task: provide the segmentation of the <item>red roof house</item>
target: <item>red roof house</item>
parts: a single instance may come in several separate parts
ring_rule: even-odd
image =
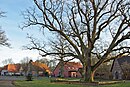
[[[16,73],[20,71],[19,70],[21,66],[20,64],[9,64],[5,66],[4,67],[2,70],[8,70],[8,72]]]
[[[81,63],[77,62],[64,62],[63,71],[64,78],[65,77],[82,77],[79,71],[79,69],[81,69],[83,67]],[[53,74],[55,77],[59,77],[61,74],[61,66],[59,62],[58,64],[55,69],[54,68]]]
[[[21,66],[20,64],[8,64],[8,69],[7,67],[8,72],[18,73]]]
[[[19,64],[7,64],[9,65],[5,65],[1,70],[1,75],[11,75],[18,74],[18,72],[20,76],[19,68],[20,70],[21,65]]]

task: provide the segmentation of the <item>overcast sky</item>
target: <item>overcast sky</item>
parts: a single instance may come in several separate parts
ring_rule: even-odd
[[[33,5],[33,0],[0,0],[0,10],[5,11],[6,13],[5,15],[8,17],[0,18],[0,25],[5,32],[8,38],[9,38],[9,42],[11,43],[11,48],[12,46],[11,50],[10,48],[0,46],[0,67],[2,64],[3,66],[2,61],[9,58],[12,58],[15,63],[19,62],[19,61],[25,57],[30,57],[34,60],[36,60],[38,57],[39,56],[37,51],[34,51],[22,50],[22,46],[27,44],[29,43],[27,38],[25,37],[27,37],[27,33],[30,33],[31,30],[31,35],[32,34],[37,35],[39,35],[39,31],[37,30],[32,30],[29,29],[21,30],[18,26],[24,21],[22,16],[21,13],[21,12],[26,10],[28,8],[33,6],[34,4]]]

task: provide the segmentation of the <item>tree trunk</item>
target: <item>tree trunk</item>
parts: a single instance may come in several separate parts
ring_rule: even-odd
[[[91,65],[88,69],[87,67],[86,70],[84,74],[84,82],[94,82],[94,75],[96,70],[92,70]]]
[[[64,78],[64,62],[62,60],[61,65],[61,70],[60,68],[61,72],[61,76],[60,77]]]
[[[60,77],[62,77],[63,79],[64,75],[64,63],[63,56],[61,56],[60,67]]]
[[[94,71],[92,71],[91,74],[91,79],[90,77],[91,80],[89,81],[93,82],[94,80],[94,75],[96,70]]]
[[[83,78],[84,82],[87,82],[87,72],[86,65],[83,65],[83,76],[84,80]]]

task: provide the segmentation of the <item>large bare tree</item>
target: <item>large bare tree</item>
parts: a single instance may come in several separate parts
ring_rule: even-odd
[[[129,53],[129,50],[130,46],[128,45],[120,45],[122,44],[129,39],[130,39],[130,4],[129,0],[33,0],[35,4],[35,8],[28,9],[23,13],[24,17],[26,20],[26,22],[24,22],[23,28],[31,26],[40,26],[43,30],[47,29],[53,32],[55,32],[61,35],[68,43],[73,49],[74,53],[70,53],[73,54],[70,56],[74,56],[77,55],[77,57],[81,62],[83,65],[83,69],[84,81],[94,81],[94,74],[96,70],[103,62],[108,61],[112,59],[117,58],[122,55],[125,54]],[[97,56],[98,60],[95,64],[92,64],[92,54]],[[108,55],[114,54],[112,53],[116,53],[117,54],[113,57],[108,57]],[[129,44],[129,40],[127,43]]]

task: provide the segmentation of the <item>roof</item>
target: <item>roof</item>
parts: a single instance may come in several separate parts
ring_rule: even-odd
[[[67,70],[70,71],[78,71],[80,67],[81,69],[83,67],[81,63],[79,62],[64,62],[64,67],[67,67]],[[59,65],[60,67],[60,61],[54,70],[55,72],[55,70]]]
[[[19,72],[19,70],[21,66],[20,64],[8,64],[8,71],[11,72]]]
[[[32,62],[32,65],[37,67],[43,70],[47,70],[45,71],[49,73],[51,72],[50,69],[46,64],[38,62]]]
[[[123,56],[117,59],[117,60],[120,66],[121,65],[123,65],[121,64],[125,62],[130,63],[130,56]],[[114,63],[116,59],[114,59],[111,69],[111,71],[112,71],[114,64]]]
[[[78,71],[78,69],[83,67],[81,63],[77,62],[68,62],[65,64],[68,68],[68,71]]]
[[[124,56],[122,57],[117,59],[117,60],[120,65],[125,62],[130,63],[130,56]]]
[[[9,64],[5,66],[4,66],[2,70],[8,70],[10,72],[19,72],[19,70],[21,66],[20,64]]]

